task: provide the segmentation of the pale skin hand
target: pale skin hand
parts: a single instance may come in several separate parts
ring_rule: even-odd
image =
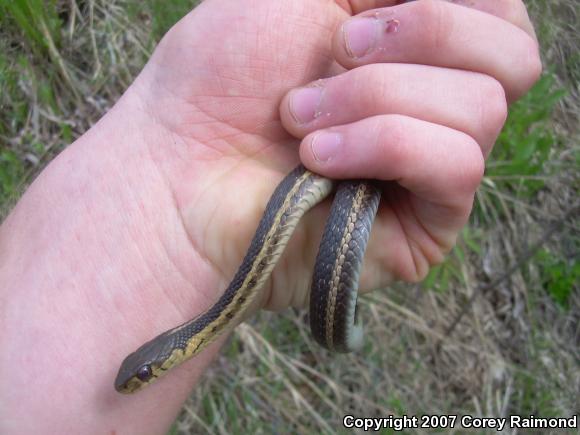
[[[367,9],[393,6],[394,1],[269,1],[208,0],[169,32],[140,76],[113,109],[95,127],[61,154],[37,179],[0,229],[0,432],[89,433],[161,433],[168,427],[192,386],[218,350],[218,344],[138,395],[127,397],[114,392],[113,379],[124,356],[160,332],[202,312],[219,296],[240,262],[266,202],[276,183],[298,162],[296,137],[301,138],[300,158],[310,169],[333,178],[356,177],[385,179],[384,198],[366,257],[362,286],[365,291],[396,280],[418,281],[451,248],[471,209],[474,192],[482,176],[484,162],[505,119],[507,100],[517,99],[533,84],[541,70],[533,29],[521,1],[416,2],[378,11],[377,26],[398,25],[396,33],[378,27],[375,49],[355,59],[348,54],[361,46],[352,41],[347,49],[342,24],[351,12],[376,17]],[[319,207],[305,219],[260,299],[262,306],[271,309],[305,305],[313,261],[326,207]],[[331,159],[320,149],[316,160],[312,143],[324,129],[342,135]],[[322,101],[313,107],[293,99],[299,88],[323,77],[328,79],[309,86],[322,89]]]

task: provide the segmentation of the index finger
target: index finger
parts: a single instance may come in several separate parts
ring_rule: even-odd
[[[527,32],[509,22],[490,14],[444,1],[423,0],[393,7],[367,11],[346,21],[335,33],[333,40],[334,57],[340,64],[349,69],[373,63],[408,63],[460,69],[487,74],[500,82],[505,90],[509,100],[515,100],[525,93],[538,78],[542,68],[537,43]]]
[[[535,32],[524,3],[520,0],[443,0],[491,14],[507,21],[523,30],[530,35],[533,39],[537,41]],[[348,12],[354,15],[373,9],[395,6],[400,4],[413,2],[418,0],[337,0]]]

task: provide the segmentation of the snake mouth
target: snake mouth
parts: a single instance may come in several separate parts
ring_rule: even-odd
[[[128,394],[134,391],[135,390],[130,387],[130,383],[131,379],[126,379],[126,377],[122,376],[122,373],[118,373],[118,374],[115,380],[114,386],[116,391],[120,393]]]
[[[116,391],[125,394],[129,394],[141,388],[145,382],[139,378],[139,371],[135,372],[125,360],[115,379],[114,386]]]
[[[134,377],[127,379],[119,379],[119,375],[115,381],[115,390],[120,393],[125,394],[130,394],[140,389],[143,383]]]

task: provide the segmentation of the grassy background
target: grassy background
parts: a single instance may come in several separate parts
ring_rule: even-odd
[[[509,119],[490,160],[472,218],[459,243],[446,262],[433,270],[421,285],[397,285],[364,298],[361,303],[366,325],[367,341],[363,353],[333,357],[312,343],[303,312],[263,313],[239,327],[199,387],[190,396],[170,433],[332,433],[340,430],[343,414],[366,416],[446,414],[569,416],[580,413],[580,337],[579,190],[580,38],[577,0],[528,0],[527,4],[538,31],[546,72],[530,93],[511,108]],[[197,2],[186,0],[167,2],[159,0],[82,1],[0,0],[0,210],[5,215],[32,179],[61,149],[89,128],[116,101],[142,67],[162,34]]]

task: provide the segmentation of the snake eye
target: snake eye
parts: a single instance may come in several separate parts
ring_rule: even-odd
[[[143,382],[145,382],[151,379],[152,375],[153,375],[152,370],[150,365],[142,365],[138,370],[136,374],[137,378]]]

